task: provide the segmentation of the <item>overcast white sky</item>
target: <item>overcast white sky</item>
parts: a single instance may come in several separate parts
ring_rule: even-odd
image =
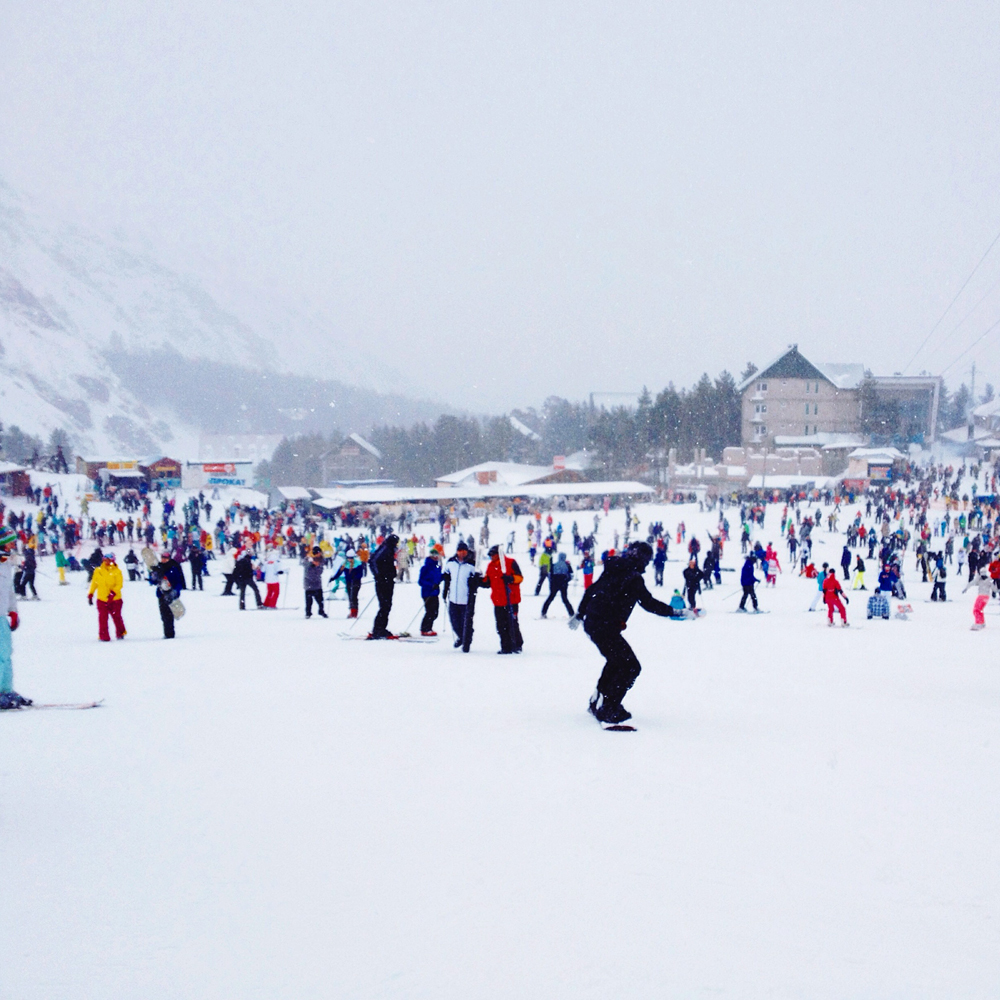
[[[880,373],[902,369],[1000,228],[1000,20],[995,3],[670,3],[443,3],[73,2],[0,0],[0,174],[13,186],[57,209],[125,234],[240,307],[245,290],[318,308],[347,336],[408,374],[402,390],[495,410],[599,390],[653,389],[765,360],[793,340],[813,360],[863,361]],[[942,371],[1000,315],[1000,288],[994,288],[956,333],[951,329],[1000,278],[1000,245],[911,370]],[[994,376],[1000,328],[947,373],[955,385],[974,356]]]

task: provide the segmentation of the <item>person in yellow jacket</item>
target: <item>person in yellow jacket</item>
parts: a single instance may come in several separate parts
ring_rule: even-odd
[[[88,602],[93,606],[95,593],[97,598],[97,603],[100,641],[110,641],[108,621],[110,615],[115,627],[117,640],[125,638],[126,632],[122,617],[122,599],[123,577],[113,553],[109,553],[104,556],[102,563],[94,571],[88,593]]]

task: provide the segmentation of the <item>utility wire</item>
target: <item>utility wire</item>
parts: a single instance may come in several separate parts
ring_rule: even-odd
[[[1000,326],[1000,318],[989,327],[968,347],[946,368],[942,370],[941,375],[942,377],[949,371],[983,340],[988,335]]]
[[[953,327],[948,335],[948,338],[953,337],[971,317],[982,303],[1000,286],[1000,280],[991,285],[976,303],[969,309],[958,323]],[[948,343],[947,337],[943,343],[932,349],[931,356]]]
[[[909,369],[963,292],[997,243],[1000,239],[1000,231],[996,236],[939,318],[929,332],[927,336],[903,370],[904,373]]]

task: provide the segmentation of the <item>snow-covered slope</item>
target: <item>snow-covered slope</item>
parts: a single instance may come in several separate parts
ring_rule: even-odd
[[[194,280],[182,276],[113,239],[105,239],[50,218],[0,180],[0,420],[46,438],[55,427],[69,431],[77,452],[139,454],[168,446],[172,453],[193,454],[199,429],[190,413],[175,414],[158,398],[140,398],[123,384],[104,356],[109,349],[128,354],[168,347],[187,358],[200,358],[253,368],[273,369],[277,354],[268,338],[224,308]]]
[[[252,365],[267,365],[269,346],[246,325],[222,309],[196,284],[117,244],[48,220],[0,181],[0,419],[42,436],[59,426],[68,430],[79,451],[142,453],[172,443],[187,450],[197,431],[150,400],[138,399],[124,389],[102,355],[112,344],[129,351],[169,345],[183,354]]]

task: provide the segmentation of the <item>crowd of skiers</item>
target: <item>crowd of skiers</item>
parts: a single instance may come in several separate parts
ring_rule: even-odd
[[[418,534],[420,527],[408,511],[399,518],[396,532],[366,511],[337,525],[290,505],[271,511],[190,496],[178,509],[173,497],[145,498],[128,517],[92,518],[85,499],[77,516],[69,512],[50,488],[35,491],[36,511],[5,509],[0,501],[0,707],[20,696],[13,694],[9,635],[18,625],[16,599],[37,599],[38,558],[52,554],[62,585],[67,571],[87,571],[89,600],[97,608],[98,639],[126,638],[123,592],[126,583],[112,545],[129,545],[122,560],[129,582],[147,581],[153,587],[165,638],[174,638],[182,591],[202,588],[209,574],[220,577],[223,595],[237,597],[241,611],[249,589],[258,609],[278,609],[286,564],[293,558],[301,563],[306,618],[328,617],[325,601],[343,590],[350,620],[361,616],[359,592],[370,574],[374,593],[369,604],[377,605],[368,637],[374,641],[408,634],[389,629],[395,588],[415,575],[422,602],[418,632],[425,639],[436,639],[442,601],[457,649],[469,652],[473,631],[476,595],[487,590],[501,655],[524,649],[520,625],[524,572],[514,556],[516,532],[490,546],[490,515],[484,517],[478,539],[462,535],[456,511],[440,511],[437,538]],[[785,543],[790,570],[817,583],[810,611],[823,603],[831,626],[837,618],[847,626],[848,589],[868,592],[868,617],[889,617],[889,600],[907,601],[903,558],[912,551],[914,569],[932,584],[931,601],[948,601],[947,583],[950,570],[961,578],[968,573],[964,592],[974,590],[973,629],[986,625],[983,611],[1000,586],[1000,503],[995,495],[996,470],[946,468],[911,470],[897,484],[856,497],[787,495],[780,509],[775,539]],[[757,586],[773,587],[784,570],[775,544],[760,537],[766,511],[777,510],[765,502],[719,503],[719,525],[702,542],[681,523],[668,532],[660,520],[648,525],[644,539],[632,540],[640,521],[627,507],[623,535],[616,528],[612,545],[598,555],[596,542],[601,515],[582,532],[576,520],[569,530],[570,550],[562,550],[564,524],[552,512],[534,511],[527,518],[526,543],[530,567],[536,569],[534,596],[547,589],[539,614],[544,619],[558,601],[573,625],[581,624],[607,661],[590,707],[598,719],[618,725],[629,717],[620,702],[640,670],[634,654],[620,634],[635,603],[665,618],[697,613],[700,594],[720,584],[723,553],[730,536],[729,508],[739,509],[741,565],[739,612],[760,611]],[[845,538],[839,562],[841,580],[833,565],[813,563],[813,536],[823,526]],[[645,587],[644,572],[651,562],[654,587],[663,587],[672,543],[684,552],[671,602],[657,601]],[[577,572],[582,576],[583,596],[575,610],[568,591]],[[970,477],[966,493],[957,494],[964,477]],[[95,547],[86,557],[80,549],[93,540]],[[158,523],[152,505],[160,503]]]

